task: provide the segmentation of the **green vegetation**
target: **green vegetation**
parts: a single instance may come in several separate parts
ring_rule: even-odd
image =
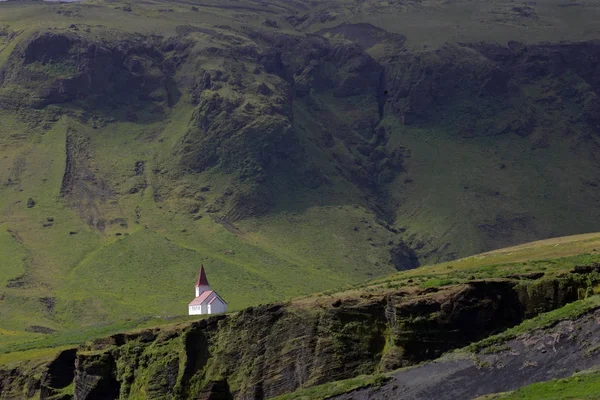
[[[572,271],[576,266],[595,265],[600,262],[600,253],[594,250],[600,247],[600,234],[595,234],[552,239],[533,243],[438,264],[401,272],[353,286],[354,291],[376,292],[387,289],[406,287],[435,288],[482,279],[507,278],[519,280],[525,291],[532,291],[546,280]],[[599,277],[597,273],[591,273],[578,278],[587,281],[588,291],[580,294],[581,298],[600,292]],[[345,290],[329,290],[326,294],[344,293]]]
[[[61,351],[75,347],[72,345],[64,345],[66,346],[54,347],[48,347],[38,348],[30,350],[16,351],[4,354],[0,354],[0,366],[4,367],[9,366],[26,361],[35,360],[53,360]]]
[[[381,385],[390,379],[383,375],[376,375],[374,376],[359,376],[355,378],[335,382],[306,389],[302,389],[292,393],[276,397],[272,400],[320,400],[329,398],[333,396],[342,394],[357,389],[365,387],[376,387]]]
[[[532,400],[536,399],[559,400],[593,400],[600,399],[600,393],[597,392],[600,385],[600,372],[596,371],[590,371],[577,374],[573,377],[545,382],[536,383],[506,394],[495,395],[484,397],[488,400],[494,399],[513,400]]]
[[[568,304],[563,307],[556,310],[541,314],[531,319],[526,320],[522,323],[499,334],[491,336],[479,342],[473,344],[461,351],[476,351],[485,350],[491,347],[498,348],[502,343],[514,338],[519,335],[537,329],[541,329],[549,327],[563,320],[576,318],[582,315],[600,307],[600,296],[596,295]]]
[[[49,75],[53,77],[60,78],[68,78],[73,76],[76,72],[76,66],[72,64],[58,63],[60,62],[53,63],[49,63],[45,65],[38,62],[28,65],[28,71],[35,74]]]
[[[419,285],[423,288],[428,288],[445,286],[457,283],[458,282],[450,279],[437,278],[433,278],[435,279],[430,279],[423,282]]]
[[[56,354],[58,350],[71,347],[118,333],[131,332],[151,327],[166,327],[189,323],[195,321],[205,318],[204,316],[186,316],[165,318],[146,318],[138,320],[130,320],[117,323],[67,330],[45,335],[25,335],[19,332],[14,332],[15,339],[4,343],[0,344],[0,364],[4,364],[19,361],[38,358],[39,355]]]
[[[197,317],[187,317],[132,321],[115,325],[59,332],[37,339],[0,346],[0,363],[11,365],[27,359],[38,366],[69,345],[82,344],[79,353],[87,358],[81,369],[89,365],[107,365],[106,353],[118,355],[117,367],[128,386],[123,388],[130,398],[143,398],[148,391],[163,393],[175,382],[173,389],[183,393],[187,390],[198,392],[212,380],[221,379],[233,364],[236,372],[226,373],[231,391],[252,389],[263,372],[256,364],[284,366],[310,365],[311,360],[324,357],[321,363],[308,370],[299,369],[304,389],[281,398],[324,398],[362,387],[384,385],[388,375],[365,375],[316,387],[310,387],[311,383],[331,374],[330,368],[355,362],[352,371],[361,374],[391,369],[385,363],[386,359],[392,366],[404,357],[402,348],[390,342],[390,326],[386,316],[373,312],[373,307],[389,288],[381,285],[354,289],[334,295],[338,299],[349,300],[350,307],[319,296],[297,300],[283,307],[269,306],[245,310],[220,321],[217,329],[205,329],[196,324],[188,324]],[[600,307],[600,296],[593,295],[554,311],[529,320],[518,326],[464,349],[461,354],[478,350],[486,354],[504,350],[501,343],[522,333],[549,326],[563,319],[573,318]],[[423,300],[421,288],[415,287],[417,297],[403,296],[406,309],[399,303],[397,322],[401,327],[397,334],[407,341],[405,350],[423,343],[429,343],[429,350],[434,351],[432,338],[446,329],[455,330],[455,326],[436,325],[441,315],[437,312],[400,315],[411,309],[411,301],[415,304]],[[533,293],[557,288],[550,277],[530,280],[526,279],[517,283],[514,290]],[[192,380],[175,374],[176,366],[186,364],[197,350],[203,363]],[[583,255],[558,260],[529,261],[544,268],[555,261],[553,273],[565,272],[587,256]],[[88,341],[136,328],[139,336],[132,332],[125,344],[116,345],[110,339]],[[448,292],[433,293],[429,300],[442,303],[462,291],[460,286],[456,288],[442,288]],[[570,274],[569,279],[555,280],[554,282],[578,281],[596,283],[595,272],[585,274]],[[319,337],[320,345],[313,351],[321,351],[311,355],[304,346],[310,337]],[[437,278],[423,279],[428,289],[448,283],[438,273]],[[264,340],[270,351],[266,353],[253,344]],[[164,325],[150,333],[140,330],[145,327]],[[494,268],[481,267],[483,273],[496,272]],[[202,353],[208,349],[211,358],[204,360]],[[140,356],[149,361],[142,366],[137,360]],[[194,348],[196,343],[205,343],[208,347]],[[277,378],[285,382],[290,377],[282,376]],[[436,301],[435,296],[448,296]],[[535,303],[535,298],[525,300]],[[133,370],[131,365],[141,365]]]

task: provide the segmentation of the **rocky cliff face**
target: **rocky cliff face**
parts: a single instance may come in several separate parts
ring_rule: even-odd
[[[439,288],[421,289],[409,288],[356,297],[344,295],[332,298],[251,308],[234,315],[212,317],[189,325],[112,336],[60,354],[57,359],[45,366],[36,366],[38,373],[27,377],[19,368],[2,372],[0,399],[30,398],[39,392],[42,399],[56,398],[93,399],[137,398],[158,399],[265,399],[298,389],[364,374],[390,370],[432,359],[451,349],[459,347],[516,324],[525,319],[576,300],[587,283],[579,277],[568,276],[563,278],[522,281],[506,279],[489,280]],[[72,394],[64,390],[72,387]]]
[[[594,369],[600,361],[598,350],[598,334],[600,313],[597,309],[577,318],[561,321],[553,326],[526,333],[486,351],[475,353],[453,354],[422,365],[397,371],[388,381],[379,386],[357,390],[331,398],[341,400],[365,400],[374,398],[389,399],[400,398],[414,400],[426,400],[434,398],[449,400],[460,398],[479,398],[495,393],[503,393],[512,391],[528,385],[553,379],[569,378],[583,371]],[[559,397],[570,398],[570,393],[560,393]],[[548,398],[549,395],[535,394],[539,398]]]
[[[42,108],[48,105],[79,101],[87,108],[99,108],[140,107],[149,102],[172,104],[176,95],[173,91],[172,75],[179,59],[169,58],[169,51],[163,51],[161,42],[140,36],[119,34],[115,39],[108,33],[101,39],[85,32],[66,31],[62,32],[40,32],[19,43],[9,59],[0,72],[0,84],[4,89],[2,93],[2,106],[31,106],[37,108]],[[184,57],[185,49],[179,48],[178,57]]]

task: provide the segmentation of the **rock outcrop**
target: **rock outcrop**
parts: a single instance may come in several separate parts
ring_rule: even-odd
[[[445,356],[431,363],[396,372],[390,380],[377,387],[359,389],[350,393],[333,397],[338,400],[396,399],[425,400],[433,398],[445,400],[476,398],[494,393],[505,393],[538,382],[571,377],[578,372],[594,369],[600,361],[599,342],[600,310],[595,310],[577,318],[562,321],[554,326],[525,333],[496,347],[480,353],[467,353]]]
[[[162,43],[151,39],[138,36],[104,32],[103,39],[97,39],[90,35],[68,31],[62,32],[39,32],[20,42],[0,71],[1,101],[2,106],[27,106],[42,108],[48,105],[70,102],[83,102],[83,106],[96,109],[126,107],[140,108],[149,103],[158,103],[173,104],[176,95],[172,80],[175,68],[185,54],[185,46],[180,46],[177,57],[170,57],[168,51],[161,51]]]

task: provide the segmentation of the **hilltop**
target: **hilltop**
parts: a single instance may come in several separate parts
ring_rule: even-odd
[[[242,1],[151,1],[140,3],[101,1],[65,4],[11,1],[0,5],[0,344],[39,339],[48,333],[154,317],[170,318],[185,313],[198,265],[204,262],[213,284],[234,309],[345,287],[388,274],[534,240],[600,230],[598,189],[598,9],[593,2],[471,2],[329,1]]]

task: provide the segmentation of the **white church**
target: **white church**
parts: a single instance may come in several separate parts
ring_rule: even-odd
[[[225,313],[227,309],[227,303],[214,291],[209,286],[205,271],[202,265],[195,287],[195,299],[189,303],[189,315],[199,315],[212,314]]]

